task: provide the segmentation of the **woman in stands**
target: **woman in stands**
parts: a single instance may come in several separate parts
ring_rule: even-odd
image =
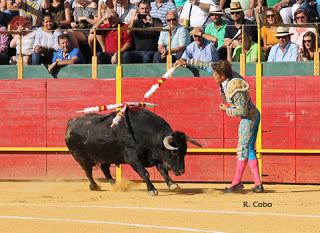
[[[290,27],[289,32],[292,33],[291,38],[291,42],[295,43],[296,44],[300,47],[302,47],[302,39],[305,33],[309,31],[313,32],[315,34],[317,33],[316,29],[313,27],[309,27],[305,26],[303,27]],[[309,20],[309,15],[307,10],[303,8],[300,8],[295,11],[294,16],[295,24],[300,25],[305,25],[311,22]]]
[[[11,29],[12,30],[23,31],[22,40],[22,46],[21,50],[22,52],[23,64],[26,65],[30,65],[31,63],[31,56],[33,52],[33,46],[34,44],[36,31],[34,29],[32,32],[32,22],[30,18],[22,16],[16,16],[10,21]],[[16,48],[16,56],[12,56],[10,60],[11,64],[15,64],[20,54],[20,47],[19,34],[15,34],[10,42],[10,47],[12,48]]]
[[[278,11],[275,10],[271,8],[268,8],[265,13],[263,17],[263,23],[267,26],[263,26],[261,29],[261,35],[263,42],[263,50],[265,57],[268,57],[271,47],[278,43],[278,41],[275,35],[277,31],[277,26],[282,23],[282,19]]]
[[[314,54],[316,47],[316,41],[315,34],[312,32],[309,31],[305,33],[303,37],[303,44],[301,48],[299,50],[299,58],[298,56],[299,61],[303,61],[314,60]]]

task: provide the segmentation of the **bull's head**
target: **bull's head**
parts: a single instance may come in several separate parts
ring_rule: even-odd
[[[201,145],[196,141],[188,137],[188,136],[181,132],[177,131],[175,131],[164,137],[163,141],[163,145],[167,152],[165,156],[162,158],[164,163],[168,169],[173,171],[175,175],[181,175],[184,173],[185,169],[185,163],[184,159],[187,151],[187,141],[188,141],[193,144],[201,147]]]

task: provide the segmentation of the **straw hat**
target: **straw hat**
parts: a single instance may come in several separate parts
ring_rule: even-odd
[[[294,34],[289,32],[289,28],[287,27],[283,27],[281,26],[277,28],[277,33],[274,35],[277,37],[279,37],[286,36]]]
[[[222,16],[223,12],[223,11],[219,5],[210,5],[209,12],[209,14],[221,14]]]
[[[238,1],[234,2],[231,2],[230,5],[230,13],[235,12],[240,12],[244,10],[242,8],[240,2],[236,2]]]

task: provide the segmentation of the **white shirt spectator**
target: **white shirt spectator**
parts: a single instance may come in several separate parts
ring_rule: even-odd
[[[180,17],[180,19],[185,20],[189,20],[190,18],[190,22],[189,22],[191,27],[202,27],[205,25],[203,24],[208,24],[210,21],[209,17],[208,12],[207,12],[203,10],[198,6],[190,4],[189,0],[188,2],[187,0],[183,7]],[[214,5],[213,0],[201,0],[198,2],[205,4],[209,4]],[[191,11],[190,13],[190,9],[192,7]]]
[[[38,28],[36,31],[36,33],[34,45],[33,47],[39,46],[47,48],[54,48],[56,51],[59,50],[58,40],[58,36],[62,34],[59,30],[55,30],[52,34],[52,32],[47,32],[42,30],[42,28]]]

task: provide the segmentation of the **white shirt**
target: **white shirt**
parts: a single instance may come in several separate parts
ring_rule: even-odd
[[[211,22],[210,21],[208,13],[209,12],[204,11],[198,6],[190,4],[189,0],[188,2],[187,0],[183,7],[180,17],[180,19],[184,19],[189,20],[189,17],[190,19],[190,26],[193,27],[203,27],[205,23]],[[200,0],[199,2],[201,3],[213,5],[213,0]],[[192,7],[191,13],[190,13],[190,9]],[[190,17],[189,16],[189,12],[190,14]]]

